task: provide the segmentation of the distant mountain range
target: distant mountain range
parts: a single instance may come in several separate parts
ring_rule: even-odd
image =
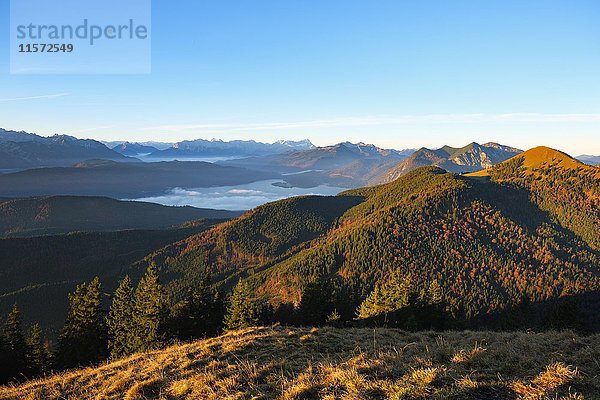
[[[372,180],[372,183],[378,184],[391,182],[411,171],[424,166],[436,166],[444,169],[450,172],[459,173],[473,172],[490,167],[506,160],[522,152],[522,150],[494,143],[488,143],[481,145],[473,142],[461,148],[456,148],[448,146],[433,150],[424,147],[418,150],[390,170]]]
[[[242,157],[268,155],[284,153],[299,150],[308,150],[315,147],[309,140],[293,141],[280,140],[273,143],[263,143],[252,140],[246,141],[242,140],[224,141],[215,139],[211,140],[198,139],[196,140],[179,142],[164,150],[159,150],[150,155],[150,157],[163,158],[187,158],[203,156],[214,157]]]
[[[576,159],[589,165],[600,165],[600,156],[588,155],[581,155],[576,157]]]
[[[110,149],[100,142],[88,139],[78,139],[74,137],[65,135],[56,135],[49,137],[45,137],[25,132],[8,131],[0,128],[0,169],[9,170],[42,167],[65,166],[90,159],[104,159],[125,162],[136,162],[140,160],[131,158]]]
[[[106,142],[114,148],[93,140],[82,140],[67,136],[55,136],[47,138],[24,132],[0,131],[0,151],[5,150],[0,166],[6,172],[22,172],[0,177],[0,181],[11,182],[11,186],[0,190],[0,196],[83,195],[95,195],[124,197],[157,194],[176,187],[201,187],[242,184],[264,179],[282,179],[281,186],[310,188],[322,185],[351,188],[390,182],[410,171],[423,166],[438,166],[452,172],[472,172],[489,167],[520,153],[521,150],[494,143],[479,144],[473,143],[461,148],[446,146],[439,149],[399,150],[381,148],[371,144],[345,142],[330,146],[316,147],[308,140],[267,143],[239,140],[229,141],[200,139],[172,144],[156,142],[137,143],[129,142]],[[196,164],[172,164],[142,163],[136,157],[140,157],[146,161],[211,159],[215,158],[220,166],[238,168],[231,170],[221,170],[216,166]],[[60,169],[23,171],[40,167],[65,167]],[[138,166],[120,165],[124,162],[135,162]],[[209,169],[215,173],[211,177],[204,174]]]
[[[163,150],[172,147],[174,143],[166,142],[148,141],[140,142],[118,141],[102,141],[103,144],[112,149],[119,146],[124,144],[129,145],[135,145],[151,147],[157,150]]]
[[[0,128],[0,170],[18,170],[41,167],[65,167],[80,162],[93,159],[101,159],[125,162],[138,162],[137,156],[143,156],[154,160],[196,159],[204,157],[211,158],[240,158],[254,156],[263,156],[283,153],[300,150],[308,150],[316,147],[308,140],[294,141],[279,140],[273,143],[264,143],[251,140],[247,141],[242,140],[224,141],[215,139],[211,140],[200,139],[175,143],[151,142],[128,142],[124,141],[104,142],[88,139],[80,139],[65,135],[57,135],[46,137],[31,133],[6,130]]]
[[[314,149],[315,147],[308,139],[297,141],[280,140],[273,143],[265,143],[252,140],[241,140],[225,141],[217,139],[207,140],[201,139],[173,143],[151,142],[103,142],[115,151],[128,156],[142,156],[153,159],[167,160],[206,157],[219,158],[238,158],[254,156],[264,156],[284,153],[293,151]]]
[[[66,233],[77,231],[84,232],[94,232],[139,229],[162,229],[175,227],[187,222],[203,219],[227,219],[239,216],[239,212],[195,208],[191,207],[171,207],[150,203],[127,201],[120,201],[104,197],[53,196],[45,197],[18,199],[0,199],[0,237],[19,237]]]
[[[437,166],[451,172],[461,173],[482,170],[512,157],[522,152],[518,149],[494,143],[487,143],[483,145],[472,143],[461,148],[446,146],[434,150],[423,148],[418,150],[408,149],[400,151],[391,149],[383,149],[370,144],[344,142],[336,145],[267,156],[223,161],[219,164],[250,168],[260,170],[276,171],[284,174],[287,183],[294,186],[311,187],[320,184],[327,184],[342,187],[357,187],[391,182],[401,176],[417,168],[425,166]]]
[[[283,154],[224,161],[220,163],[226,165],[241,166],[253,169],[275,171],[285,174],[285,180],[292,185],[303,187],[309,187],[321,184],[328,184],[343,187],[356,187],[366,185],[371,179],[384,173],[415,151],[411,149],[403,150],[383,149],[371,144],[343,142],[335,145],[323,147],[317,147],[307,150],[294,151]]]
[[[159,151],[156,147],[150,145],[146,145],[139,143],[124,142],[112,148],[112,150],[117,152],[123,155],[130,156],[134,156],[132,157],[143,155],[148,155],[153,153]]]

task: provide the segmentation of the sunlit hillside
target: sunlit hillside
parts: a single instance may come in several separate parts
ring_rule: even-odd
[[[231,332],[219,337],[171,347],[158,351],[137,355],[98,367],[72,371],[15,386],[0,387],[0,399],[277,399],[418,399],[598,399],[600,395],[600,336],[581,337],[569,332],[555,333],[428,332],[412,333],[387,329],[275,328],[253,328]]]
[[[525,169],[530,171],[536,168],[551,164],[559,164],[562,168],[569,169],[580,169],[584,171],[594,171],[594,167],[585,164],[560,151],[544,146],[539,146],[529,150],[506,161],[502,164],[509,164],[517,160],[522,160],[522,165]],[[484,170],[467,174],[471,176],[489,176],[491,171],[498,168],[496,167],[492,167]],[[600,170],[595,170],[596,177],[600,177]]]
[[[324,323],[335,310],[344,322],[353,319],[361,306],[365,311],[361,316],[383,318],[385,313],[398,311],[407,304],[378,307],[386,296],[396,299],[403,297],[394,291],[400,281],[405,283],[405,298],[424,298],[432,286],[439,286],[440,300],[448,317],[443,325],[445,329],[481,327],[481,318],[487,318],[485,327],[576,327],[577,324],[559,322],[558,313],[567,317],[586,314],[595,307],[600,280],[597,269],[600,258],[600,182],[598,168],[587,166],[558,151],[540,146],[486,170],[489,177],[461,176],[431,166],[417,169],[388,184],[352,190],[333,197],[307,197],[266,204],[241,218],[160,250],[145,260],[158,265],[164,275],[178,277],[177,287],[188,285],[190,270],[209,270],[218,285],[228,291],[240,279],[246,279],[258,295],[265,297],[275,309],[278,322]],[[419,320],[426,312],[419,311],[397,319],[405,329],[429,329],[435,325]],[[507,324],[502,316],[521,304],[528,309],[521,322]],[[595,330],[595,314],[580,318],[587,330]],[[557,300],[572,301],[574,305],[559,305]],[[561,307],[572,311],[562,314]],[[416,320],[416,327],[406,323]]]

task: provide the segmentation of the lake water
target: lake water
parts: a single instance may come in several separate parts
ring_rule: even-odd
[[[272,185],[283,181],[279,180],[266,180],[242,185],[204,188],[173,188],[163,195],[158,196],[133,199],[139,201],[144,201],[168,205],[182,206],[187,205],[202,208],[206,208],[230,210],[248,210],[262,204],[294,196],[311,195],[335,195],[347,189],[322,185],[312,188],[289,188]]]

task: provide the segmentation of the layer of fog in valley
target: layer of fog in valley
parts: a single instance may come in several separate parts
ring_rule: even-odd
[[[196,207],[229,210],[248,210],[260,205],[266,203],[294,196],[313,195],[335,195],[348,189],[323,185],[311,188],[282,187],[274,185],[284,183],[280,180],[265,180],[242,185],[204,188],[173,188],[163,195],[129,200],[144,201],[168,205],[183,206],[187,205]]]
[[[159,162],[182,161],[188,162],[193,161],[200,161],[204,162],[215,163],[223,161],[228,161],[241,158],[238,156],[202,156],[200,155],[196,157],[188,156],[183,157],[173,156],[162,156],[150,154],[139,154],[134,157],[144,162]]]

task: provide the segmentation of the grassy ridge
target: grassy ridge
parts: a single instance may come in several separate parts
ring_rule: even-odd
[[[600,395],[600,336],[581,337],[569,332],[525,333],[468,332],[422,332],[414,333],[385,329],[339,329],[328,327],[319,329],[274,327],[270,328],[253,328],[228,333],[222,336],[134,356],[98,367],[77,370],[29,382],[19,386],[0,387],[0,399],[176,399],[308,399],[312,398],[335,399],[497,399],[597,399]]]

